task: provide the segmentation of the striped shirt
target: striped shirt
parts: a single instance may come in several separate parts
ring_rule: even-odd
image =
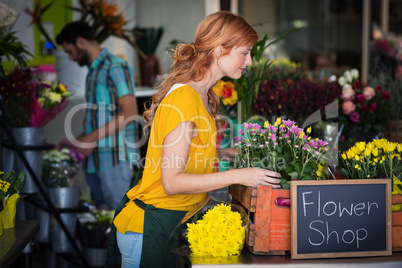
[[[84,122],[84,133],[86,135],[108,123],[113,117],[121,111],[117,101],[121,97],[128,94],[134,95],[135,86],[134,83],[133,71],[123,59],[110,53],[105,47],[95,60],[88,67],[88,73],[86,81],[86,97],[87,107]],[[84,167],[84,171],[88,173],[100,172],[111,168],[121,162],[129,161],[135,163],[137,159],[137,147],[135,143],[136,139],[134,123],[130,123],[122,130],[118,133],[107,137],[97,142],[97,146],[87,158]]]

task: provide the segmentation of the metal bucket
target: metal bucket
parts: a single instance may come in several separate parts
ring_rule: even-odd
[[[49,188],[49,197],[53,204],[57,208],[73,208],[78,207],[79,201],[79,188],[75,187],[63,187],[59,188]],[[67,236],[63,230],[54,216],[53,215],[52,221],[50,235],[52,247],[54,252],[59,253],[70,253],[75,251]],[[77,217],[76,213],[72,213],[61,213],[59,214],[63,222],[66,226],[70,234],[74,237],[76,226]]]
[[[37,127],[25,127],[23,128],[13,128],[12,132],[17,144],[20,145],[43,145],[43,127],[35,128]],[[16,174],[23,170],[26,172],[26,179],[24,188],[23,193],[30,194],[37,193],[38,189],[31,175],[16,152],[14,152],[14,169]],[[39,180],[41,180],[42,168],[42,151],[26,150],[28,151],[23,151],[23,154]]]
[[[83,247],[83,254],[85,257],[90,267],[105,267],[106,265],[106,263],[107,249],[101,248],[89,248]]]
[[[36,233],[35,240],[36,242],[45,243],[49,243],[50,241],[50,226],[51,218],[52,218],[50,213],[36,206],[35,211],[35,218],[38,222],[40,227],[40,230]],[[45,206],[47,204],[44,200],[42,196],[37,196],[37,201]]]

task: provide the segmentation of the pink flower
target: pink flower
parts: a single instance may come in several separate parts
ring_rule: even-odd
[[[385,91],[383,94],[382,99],[385,101],[389,99],[390,97],[390,96],[389,92]]]
[[[369,109],[371,112],[375,112],[377,109],[377,104],[375,103],[371,103],[369,107]]]
[[[343,103],[342,104],[342,109],[344,114],[348,115],[354,111],[355,111],[356,107],[356,105],[351,101],[347,101]]]
[[[241,142],[242,137],[241,136],[237,136],[236,135],[235,140],[239,142],[240,140]]]
[[[293,126],[295,123],[295,121],[291,121],[290,119],[288,120],[284,120],[282,121],[285,126],[289,128]]]
[[[344,86],[342,90],[341,97],[343,100],[348,101],[353,100],[354,96],[355,96],[355,92],[349,84],[348,84]]]
[[[356,123],[360,122],[359,121],[359,114],[356,112],[354,112],[350,114],[350,117],[351,121],[355,122]]]
[[[365,99],[363,95],[361,94],[360,94],[356,96],[356,102],[359,103],[364,103]]]
[[[363,95],[366,100],[368,100],[372,99],[375,95],[375,90],[371,87],[368,86],[364,88]]]

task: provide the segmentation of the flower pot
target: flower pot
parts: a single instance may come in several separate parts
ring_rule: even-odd
[[[56,208],[73,208],[78,207],[79,201],[79,188],[75,187],[62,187],[58,188],[49,188],[49,197],[51,201]],[[55,217],[53,217],[50,229],[50,234],[52,247],[54,252],[59,253],[70,253],[74,251],[73,245],[70,242],[67,236],[59,224]],[[77,217],[76,213],[60,213],[60,216],[63,222],[66,226],[70,234],[74,237],[76,226]]]
[[[13,194],[13,195],[4,199],[3,204],[4,208],[2,212],[1,212],[3,216],[3,228],[6,229],[14,228],[15,224],[16,213],[16,209],[17,203],[21,195],[17,194]]]
[[[144,86],[150,87],[154,84],[156,75],[160,74],[160,66],[158,57],[154,54],[149,54],[151,55],[146,55],[146,58],[139,56],[139,62],[141,81],[141,85]]]
[[[90,267],[105,267],[106,263],[107,249],[105,248],[89,248],[83,247],[83,254],[85,257]]]
[[[25,145],[29,146],[36,145],[42,145],[43,133],[43,127],[35,128],[37,127],[25,127],[21,128],[12,128],[12,133],[18,145]],[[14,151],[14,156],[9,159],[14,159],[13,164],[8,163],[7,166],[13,166],[16,174],[24,170],[26,173],[26,179],[24,188],[22,193],[26,194],[30,194],[37,193],[38,189],[31,175],[18,155]],[[42,172],[42,151],[36,150],[24,150],[23,154],[34,172],[37,178],[40,179]],[[3,160],[7,161],[8,156]]]

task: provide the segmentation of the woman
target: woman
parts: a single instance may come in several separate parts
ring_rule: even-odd
[[[216,150],[216,125],[222,122],[214,120],[219,111],[219,99],[213,92],[212,87],[224,76],[236,79],[240,78],[243,70],[251,64],[250,52],[258,37],[253,28],[242,18],[230,12],[222,11],[206,17],[200,24],[197,30],[194,43],[188,44],[179,44],[172,57],[174,61],[168,76],[160,85],[160,90],[153,96],[151,107],[143,114],[151,128],[143,177],[126,195],[131,200],[116,217],[114,223],[117,229],[117,241],[122,257],[122,267],[148,267],[175,267],[176,263],[175,255],[169,253],[167,240],[170,233],[188,211],[207,198],[208,192],[234,184],[241,184],[247,186],[270,185],[275,188],[279,188],[279,174],[274,172],[258,168],[239,169],[216,173],[215,166],[218,157],[233,160],[236,152],[233,148]]]

